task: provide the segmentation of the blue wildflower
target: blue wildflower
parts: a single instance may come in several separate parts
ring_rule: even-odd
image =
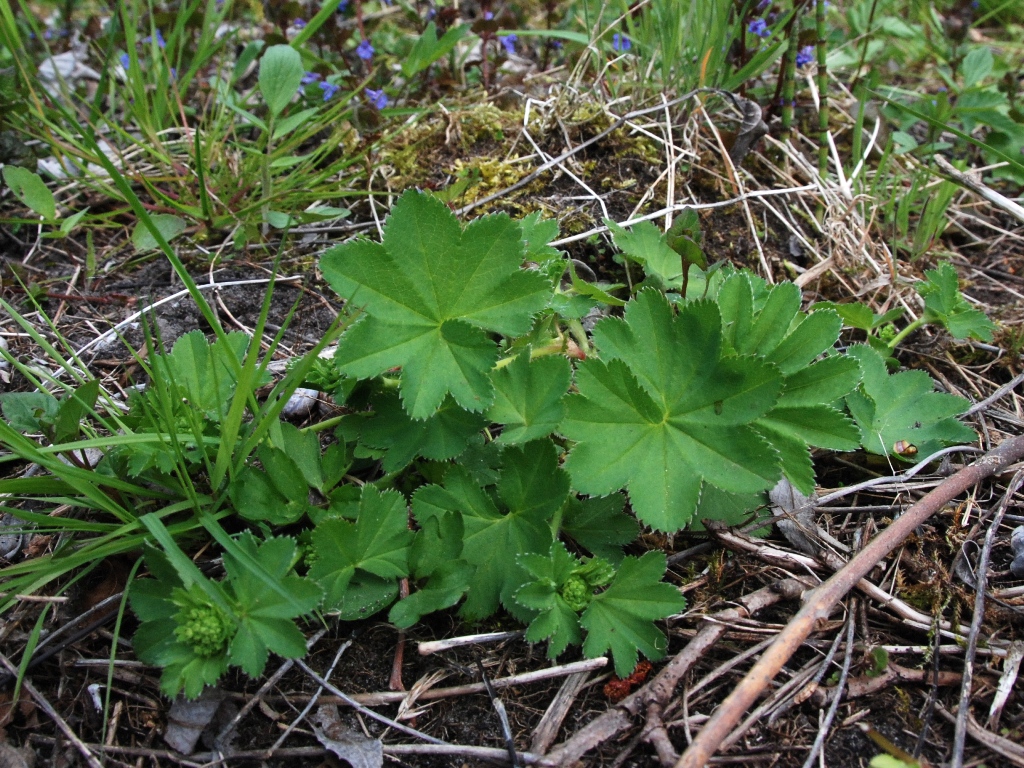
[[[803,67],[811,63],[814,59],[814,46],[808,45],[798,51],[795,61],[796,67]]]
[[[488,21],[493,20],[494,16],[493,12],[489,11],[485,11],[484,15],[483,16],[484,20]]]
[[[376,109],[381,110],[388,106],[389,100],[383,89],[377,90],[366,88],[365,93],[370,102]]]
[[[341,0],[336,10],[337,13],[342,13],[346,11],[349,4],[349,0]]]
[[[629,37],[615,32],[612,39],[612,46],[615,51],[622,52],[627,52],[631,50],[632,44]]]
[[[130,57],[128,53],[121,53],[119,57],[119,61],[122,67],[126,70],[128,70],[130,66]]]
[[[367,39],[362,39],[356,49],[356,53],[362,60],[367,61],[371,60],[375,53],[375,49]]]
[[[771,33],[765,20],[761,18],[757,18],[750,22],[748,26],[748,31],[753,34],[763,38],[769,37]]]
[[[499,37],[500,42],[504,47],[508,55],[513,55],[516,50],[517,35],[513,34],[510,34],[505,36]]]
[[[296,29],[302,30],[307,24],[305,20],[301,18],[297,18],[292,21],[292,26]]]
[[[165,39],[163,37],[161,32],[158,28],[155,32],[155,36],[147,36],[140,41],[145,44],[151,43],[154,39],[154,37],[159,48],[163,49],[166,45]]]
[[[309,71],[305,71],[300,81],[300,85],[307,85],[312,83],[317,82],[321,79],[321,75],[315,72]]]
[[[340,90],[340,86],[334,84],[326,81],[318,83],[323,92],[323,101],[328,101]]]

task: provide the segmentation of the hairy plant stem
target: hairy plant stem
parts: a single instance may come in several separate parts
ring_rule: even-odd
[[[927,321],[923,316],[912,322],[895,336],[888,344],[890,351],[895,350],[898,345],[906,338],[920,328],[927,324]]]

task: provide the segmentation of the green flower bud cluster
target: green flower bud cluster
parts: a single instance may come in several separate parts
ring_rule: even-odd
[[[888,344],[897,336],[898,330],[894,324],[889,323],[879,328],[878,335],[881,340]]]
[[[562,598],[571,609],[577,612],[581,612],[586,609],[592,599],[595,590],[610,583],[615,573],[613,566],[602,558],[593,557],[588,559],[581,565],[575,569],[563,585],[560,591]]]
[[[235,632],[235,624],[227,614],[217,606],[207,604],[186,606],[176,616],[178,624],[174,631],[176,638],[184,644],[190,647],[197,656],[209,658],[222,652]]]
[[[573,611],[580,612],[586,608],[590,601],[593,590],[581,576],[572,574],[561,588],[561,596],[566,603]]]

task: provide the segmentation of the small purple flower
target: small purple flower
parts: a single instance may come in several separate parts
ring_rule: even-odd
[[[53,31],[49,29],[48,29],[44,31],[43,36],[45,40],[51,40],[53,37]]]
[[[169,70],[170,80],[175,81],[177,77],[177,73],[176,68],[170,66]]]
[[[612,46],[614,51],[621,52],[627,52],[631,50],[632,44],[629,37],[615,32],[612,39]]]
[[[771,0],[760,0],[755,10],[759,13],[763,13],[771,4]]]
[[[336,10],[337,13],[342,13],[346,11],[349,4],[349,0],[341,0]]]
[[[300,82],[301,85],[307,85],[321,80],[321,75],[315,72],[309,71],[304,72]]]
[[[801,49],[796,56],[795,63],[798,68],[803,67],[811,63],[814,59],[814,46],[808,45]]]
[[[307,24],[305,20],[301,18],[297,18],[292,21],[292,26],[296,29],[302,30]]]
[[[489,11],[485,11],[484,15],[483,16],[484,20],[488,21],[493,20],[494,16],[493,12]]]
[[[323,101],[328,101],[340,90],[340,86],[334,84],[326,81],[318,83],[323,92]]]
[[[383,89],[377,90],[366,88],[365,93],[370,102],[376,109],[381,110],[388,106],[389,100]]]
[[[165,48],[166,44],[165,40],[162,35],[161,31],[158,28],[155,32],[155,39],[158,47],[162,49]],[[145,44],[151,43],[154,39],[154,36],[147,36],[140,41]]]
[[[771,33],[767,26],[767,24],[765,20],[761,18],[757,18],[750,22],[748,26],[748,31],[753,34],[763,38],[769,37]]]
[[[128,70],[130,66],[130,57],[128,53],[121,53],[119,57],[119,61],[123,69]]]
[[[517,37],[514,33],[509,35],[498,37],[501,43],[509,56],[515,54]]]
[[[362,60],[367,61],[371,60],[374,57],[375,49],[368,40],[364,38],[359,44],[356,49],[356,53]]]

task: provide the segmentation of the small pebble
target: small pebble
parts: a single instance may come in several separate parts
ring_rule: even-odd
[[[1011,534],[1010,539],[1010,543],[1014,558],[1010,566],[1010,570],[1013,576],[1017,578],[1024,578],[1024,525],[1017,527]]]
[[[0,355],[0,383],[9,384],[11,377],[11,363],[5,358]],[[4,337],[0,337],[0,350],[6,352],[10,349],[7,341]]]
[[[297,388],[289,399],[281,411],[281,417],[287,419],[304,419],[308,417],[316,406],[320,395],[319,391],[307,388]]]

